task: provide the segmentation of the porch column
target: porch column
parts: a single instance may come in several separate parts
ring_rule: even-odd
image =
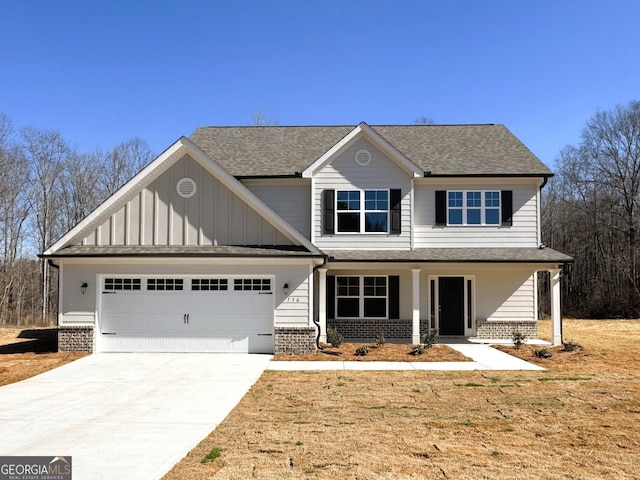
[[[412,269],[412,313],[412,343],[416,345],[421,343],[420,334],[420,275],[421,269]]]
[[[561,293],[560,286],[560,281],[561,269],[550,269],[550,290],[551,310],[552,332],[552,345],[557,346],[562,344],[562,324],[560,304],[560,297]]]
[[[318,322],[320,326],[320,334],[319,341],[325,343],[326,343],[327,339],[326,334],[326,278],[327,268],[322,268],[317,270],[319,275],[318,280]]]

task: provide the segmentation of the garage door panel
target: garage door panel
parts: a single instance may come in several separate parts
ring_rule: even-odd
[[[101,351],[157,351],[240,352],[273,353],[274,344],[273,333],[273,294],[265,291],[234,291],[233,282],[228,280],[224,285],[227,289],[214,289],[224,284],[219,280],[204,281],[198,280],[198,289],[193,291],[190,278],[183,279],[184,290],[178,291],[146,291],[146,282],[143,277],[140,282],[141,288],[137,291],[120,291],[102,294],[99,318],[101,334]],[[254,281],[252,285],[259,284],[258,289],[265,290],[265,280]],[[244,281],[243,287],[252,283]]]

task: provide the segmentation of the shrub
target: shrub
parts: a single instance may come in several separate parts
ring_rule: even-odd
[[[543,349],[536,349],[534,350],[534,354],[537,358],[541,358],[545,359],[553,357],[552,356],[552,354],[545,348],[541,348]]]
[[[336,329],[332,328],[328,328],[327,331],[327,340],[329,344],[336,348],[339,348],[342,343],[344,342],[344,338]]]
[[[361,346],[357,348],[355,352],[355,356],[365,356],[369,353],[370,349],[368,346]]]
[[[571,341],[565,341],[567,342],[563,342],[563,351],[571,352],[572,351],[582,349],[583,347],[579,344],[575,342]]]
[[[409,353],[409,354],[414,356],[423,354],[427,351],[426,350],[423,345],[415,345]]]
[[[222,450],[218,448],[213,448],[201,461],[203,464],[211,462],[220,457]]]
[[[376,345],[380,346],[384,345],[385,341],[384,330],[383,328],[380,328],[376,336]]]
[[[512,341],[516,349],[520,349],[526,342],[527,338],[528,337],[518,330],[514,330],[512,333]]]
[[[438,341],[438,337],[437,330],[435,329],[431,329],[430,331],[423,334],[422,333],[421,340],[424,348],[427,349],[432,347]]]

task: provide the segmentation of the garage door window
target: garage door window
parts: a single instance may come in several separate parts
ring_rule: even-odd
[[[191,283],[191,287],[192,291],[228,291],[228,279],[206,278],[202,279],[192,279]]]
[[[271,279],[234,279],[234,291],[271,291]]]
[[[126,291],[141,290],[141,279],[137,278],[105,278],[104,285],[104,289],[107,291]]]
[[[147,281],[147,291],[183,291],[183,279],[167,278],[148,278]]]

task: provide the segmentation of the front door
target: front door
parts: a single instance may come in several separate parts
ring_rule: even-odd
[[[438,281],[439,311],[439,336],[460,336],[465,334],[464,316],[465,306],[464,277],[439,277]]]

